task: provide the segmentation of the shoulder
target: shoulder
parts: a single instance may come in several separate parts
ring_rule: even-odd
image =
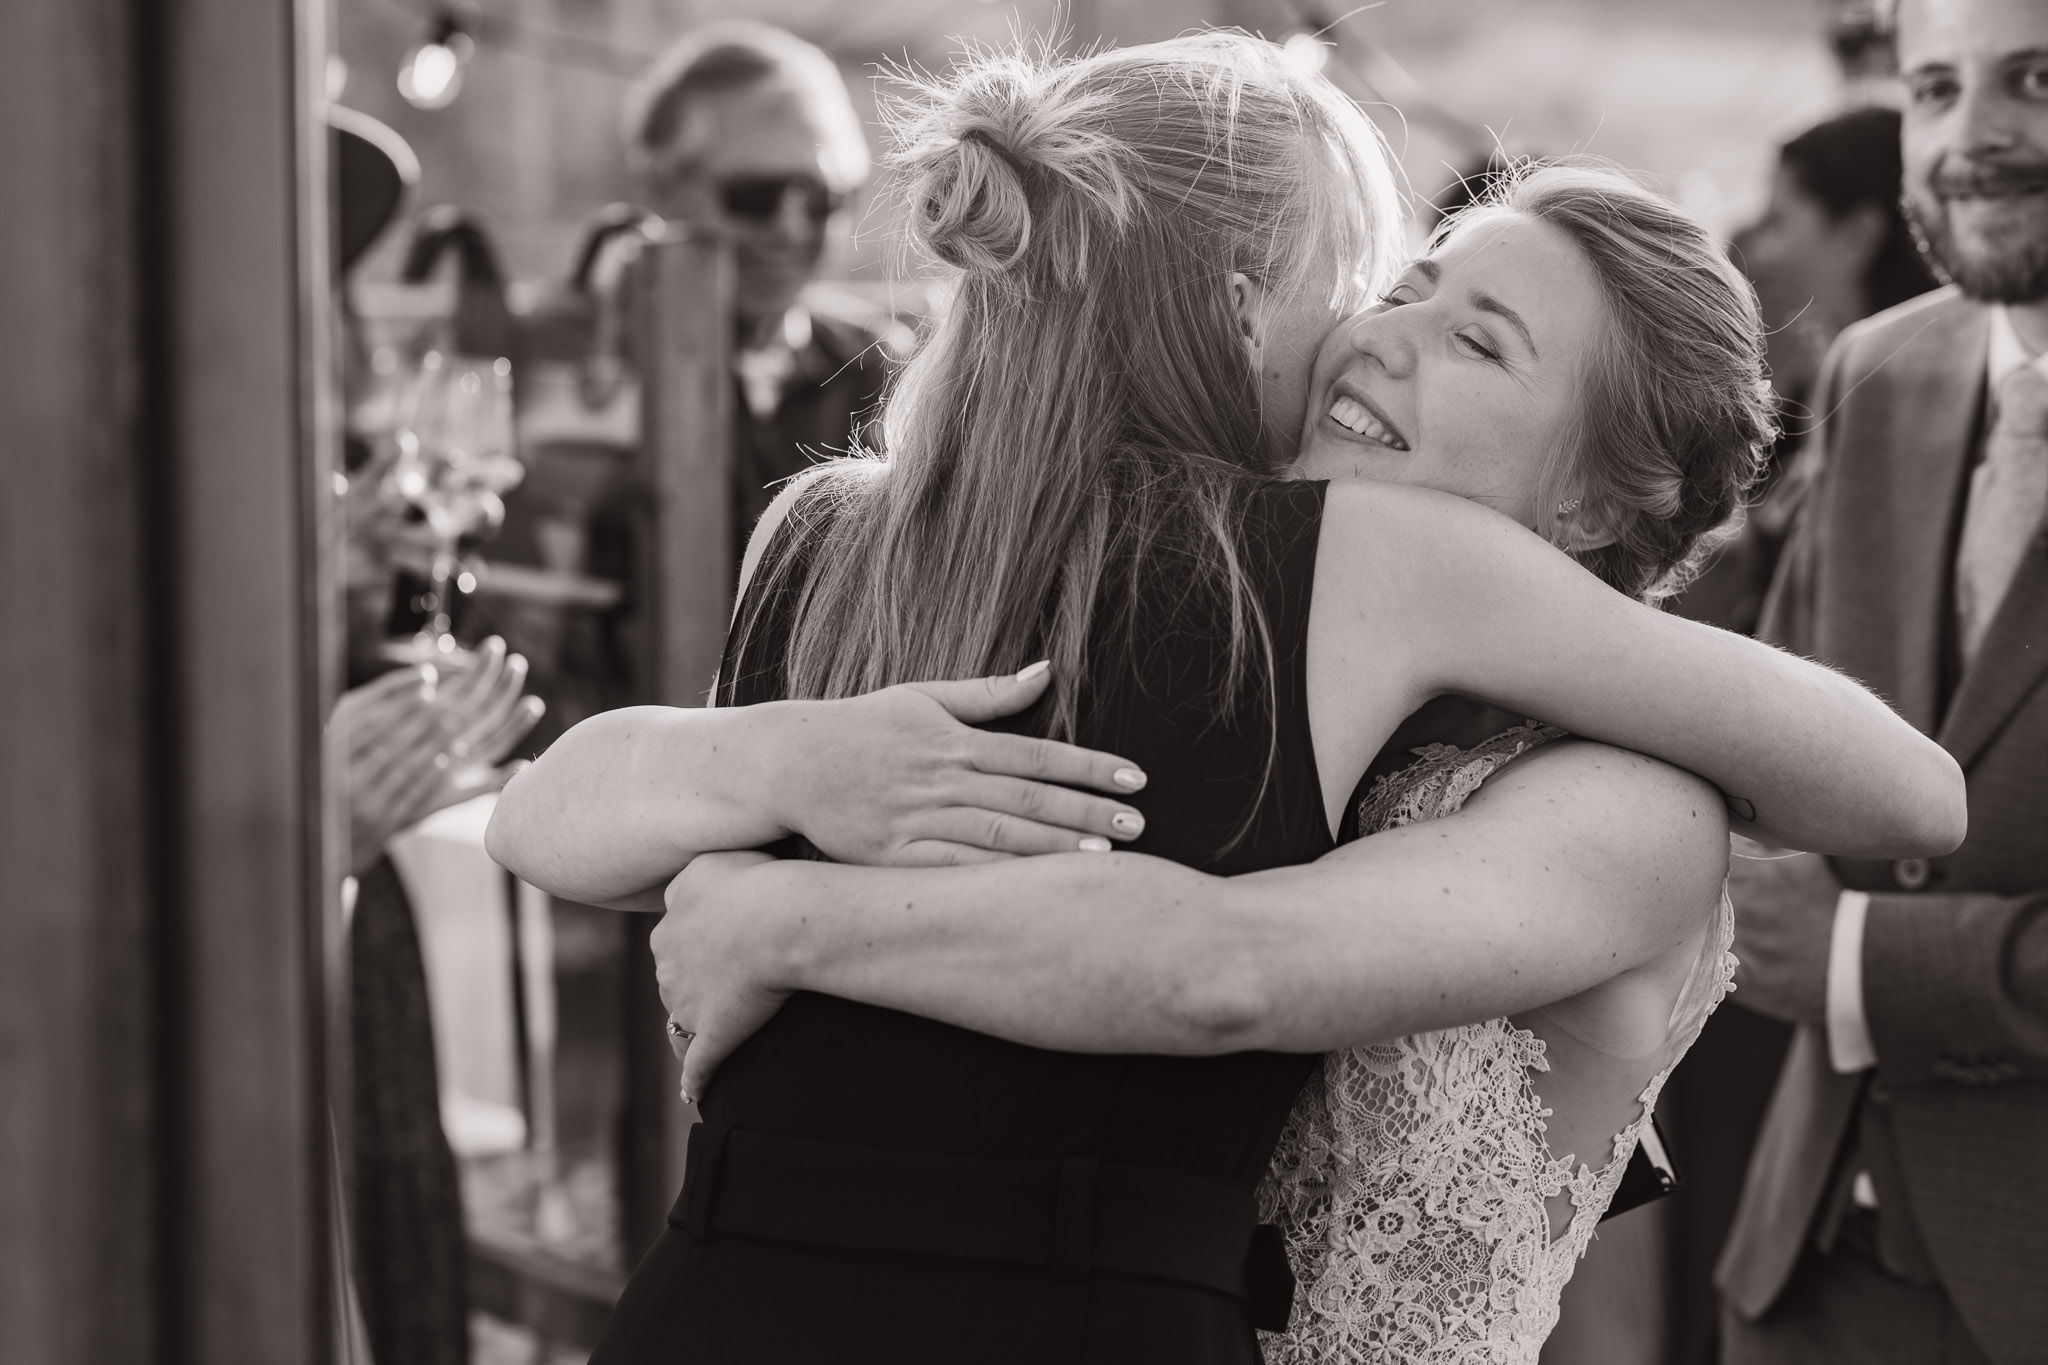
[[[1572,562],[1528,529],[1502,513],[1472,501],[1433,489],[1361,480],[1332,481],[1325,502],[1318,569],[1318,585],[1353,593],[1394,612],[1396,619],[1429,618],[1445,604],[1469,599],[1472,593],[1506,582],[1523,583]]]
[[[775,542],[778,533],[788,524],[792,537],[806,532],[814,517],[827,515],[836,503],[870,481],[877,471],[873,460],[846,458],[815,465],[786,480],[753,527],[743,557],[735,591],[735,608],[743,600],[770,546]]]
[[[1370,554],[1379,546],[1444,545],[1446,535],[1454,536],[1461,545],[1469,541],[1481,550],[1516,539],[1528,539],[1529,533],[1506,516],[1470,500],[1433,489],[1361,479],[1331,480],[1324,499],[1323,530],[1324,541],[1344,553]]]
[[[1581,739],[1565,738],[1537,747],[1496,771],[1466,803],[1472,813],[1514,818],[1517,812],[1540,807],[1546,811],[1551,826],[1579,857],[1594,856],[1609,873],[1628,879],[1717,897],[1727,871],[1728,819],[1723,796],[1711,783],[1693,773],[1638,753]]]
[[[1901,371],[1921,362],[1951,359],[1952,349],[1970,329],[1985,325],[1985,306],[1962,295],[1953,285],[1927,293],[1845,327],[1833,345],[1830,361],[1843,383],[1858,383],[1880,371]]]

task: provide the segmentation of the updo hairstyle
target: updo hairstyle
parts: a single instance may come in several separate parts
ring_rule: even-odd
[[[1680,592],[1712,548],[1730,536],[1744,498],[1760,474],[1776,430],[1772,393],[1766,378],[1762,328],[1753,289],[1716,238],[1682,208],[1609,166],[1573,162],[1530,167],[1503,180],[1489,197],[1442,229],[1447,233],[1495,208],[1521,214],[1557,227],[1577,245],[1601,284],[1607,333],[1592,362],[1577,413],[1554,460],[1541,507],[1581,502],[1574,516],[1615,536],[1611,545],[1571,552],[1605,581],[1625,594],[1654,603]]]

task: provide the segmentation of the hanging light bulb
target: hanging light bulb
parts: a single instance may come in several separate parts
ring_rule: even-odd
[[[453,12],[444,8],[437,12],[428,40],[410,52],[398,75],[397,84],[399,92],[411,105],[424,110],[438,110],[451,104],[460,92],[463,67],[474,50],[473,41]]]
[[[1323,71],[1331,58],[1331,46],[1316,35],[1298,31],[1289,37],[1283,45],[1284,56],[1289,65],[1303,74],[1313,76]]]

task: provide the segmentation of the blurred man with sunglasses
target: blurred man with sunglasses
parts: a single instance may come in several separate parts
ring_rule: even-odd
[[[739,545],[774,494],[774,485],[804,468],[821,453],[842,451],[859,436],[878,408],[890,360],[904,343],[903,329],[889,315],[847,294],[813,285],[832,223],[871,170],[870,151],[840,72],[825,52],[781,28],[732,19],[702,26],[678,40],[634,91],[627,115],[628,154],[643,203],[664,217],[704,227],[733,243],[736,261],[734,526]]]

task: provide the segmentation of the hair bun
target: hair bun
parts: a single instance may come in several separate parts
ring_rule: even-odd
[[[1075,287],[1085,279],[1092,246],[1123,231],[1136,215],[1139,182],[1146,172],[1126,143],[1105,126],[1115,110],[1076,84],[1073,70],[1014,58],[982,61],[954,79],[917,83],[912,96],[891,110],[898,150],[891,161],[908,179],[908,230],[912,242],[943,264],[983,277],[1015,274],[1028,285]]]
[[[1033,218],[1027,181],[1032,169],[1025,158],[1006,144],[998,132],[977,123],[954,133],[946,146],[935,146],[921,158],[921,172],[912,205],[911,231],[914,238],[941,262],[971,273],[1000,273],[1017,265],[1031,245]]]

